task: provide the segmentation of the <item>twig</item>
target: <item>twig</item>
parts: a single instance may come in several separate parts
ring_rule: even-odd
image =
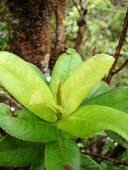
[[[115,148],[111,150],[107,153],[106,154],[105,156],[110,157],[114,159],[118,159],[126,150],[127,149],[122,146],[118,144]]]
[[[105,156],[95,153],[92,153],[84,151],[83,153],[82,151],[83,154],[88,155],[95,157],[101,158],[102,160],[106,160],[110,161],[115,165],[121,165],[128,166],[128,164],[127,163],[123,161],[119,161],[115,159]]]
[[[80,46],[83,39],[83,35],[85,31],[86,21],[85,20],[85,16],[87,13],[87,9],[85,9],[85,0],[80,0],[80,10],[78,7],[75,1],[73,0],[73,2],[77,9],[79,13],[79,18],[77,22],[79,29],[78,28],[77,36],[74,40],[75,44],[75,48],[78,53],[80,53]]]
[[[49,65],[50,69],[53,69],[53,67],[55,63],[58,58],[65,50],[65,43],[64,39],[65,37],[64,32],[64,28],[63,21],[65,13],[66,1],[64,0],[57,0],[55,4],[55,11],[54,9],[56,20],[56,32],[55,30],[56,38],[55,45],[51,51],[51,56]]]
[[[80,14],[80,11],[76,2],[74,1],[76,0],[73,0],[73,3],[74,5],[77,9]]]
[[[115,74],[121,70],[126,66],[127,62],[127,59],[116,71],[115,69],[120,53],[120,52],[124,42],[128,26],[128,8],[126,14],[124,21],[123,27],[119,40],[118,46],[116,47],[116,51],[114,55],[115,60],[112,66],[106,79],[106,83],[110,84],[112,78],[114,74]]]
[[[113,75],[117,73],[123,69],[128,63],[128,60],[126,60],[119,68],[113,71]]]
[[[4,96],[8,99],[13,103],[14,103],[15,106],[20,109],[23,109],[23,106],[20,104],[14,99],[6,93],[2,91],[0,91],[0,95]]]

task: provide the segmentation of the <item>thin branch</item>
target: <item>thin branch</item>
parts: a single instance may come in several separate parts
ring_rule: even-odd
[[[56,30],[55,32],[56,36],[56,40],[55,45],[51,51],[52,51],[51,54],[50,62],[49,64],[51,65],[49,65],[52,70],[55,63],[59,56],[63,53],[65,49],[64,32],[64,27],[63,23],[65,11],[66,1],[64,0],[59,0],[57,1],[56,2],[54,12],[55,12],[56,24]]]
[[[88,155],[95,157],[97,157],[103,160],[107,160],[110,161],[115,165],[121,165],[128,166],[128,164],[127,163],[123,161],[119,161],[115,159],[105,156],[95,153],[92,153],[84,151],[83,153],[82,151],[83,154]]]
[[[118,73],[120,71],[128,64],[128,60],[126,60],[119,68],[113,71],[113,75]]]
[[[4,96],[5,97],[11,101],[17,108],[22,109],[23,109],[23,106],[20,104],[14,99],[9,95],[6,93],[2,91],[0,91],[0,95]]]
[[[106,77],[106,81],[109,85],[110,83],[112,78],[115,73],[115,69],[117,62],[119,58],[120,53],[122,46],[123,46],[126,35],[127,30],[128,26],[128,8],[126,14],[124,21],[123,27],[119,40],[118,46],[116,47],[116,51],[114,55],[115,60],[110,70],[107,79]],[[118,72],[124,68],[124,67],[126,63],[124,64],[117,69],[116,71]],[[119,71],[117,71],[118,69]]]
[[[72,40],[75,44],[75,48],[78,53],[80,53],[80,46],[83,39],[83,35],[85,31],[86,21],[85,20],[85,16],[87,13],[87,9],[85,9],[85,1],[87,0],[80,0],[80,5],[79,3],[80,7],[78,8],[77,2],[76,4],[75,0],[72,0],[74,5],[77,9],[79,13],[79,18],[77,22],[79,28],[77,34],[76,38],[72,39]]]
[[[73,0],[73,3],[74,5],[77,9],[80,14],[80,11],[76,2],[74,1],[76,0]]]
[[[79,28],[78,30],[76,39],[75,44],[75,48],[78,53],[80,53],[80,46],[82,42],[84,33],[85,31],[86,21],[85,20],[85,16],[87,13],[87,9],[85,9],[85,0],[80,0],[80,9],[79,13],[80,15],[78,20],[78,24]]]

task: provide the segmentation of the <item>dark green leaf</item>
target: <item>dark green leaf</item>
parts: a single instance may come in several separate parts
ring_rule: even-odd
[[[103,169],[104,170],[113,170],[113,167],[112,162],[108,161],[104,160],[106,161],[102,161],[100,164]]]
[[[50,170],[63,170],[62,154],[62,148],[61,141],[59,140],[54,140],[56,141],[51,141],[46,143],[45,155],[45,159],[47,160],[45,160],[47,169]]]
[[[80,151],[76,143],[75,142],[75,141],[68,139],[62,139],[63,153],[62,152],[63,158],[63,162],[65,169],[65,170],[69,170],[67,169],[65,168],[68,167],[70,168],[68,169],[75,170],[79,170],[80,168]]]
[[[43,160],[37,160],[36,162],[32,163],[31,168],[30,166],[30,170],[46,170],[45,163],[45,161]]]
[[[128,112],[128,88],[126,87],[118,87],[120,88],[116,88],[100,95],[90,99],[91,100],[86,101],[86,105],[92,105],[90,104],[94,105],[92,104],[102,105],[110,107],[126,112]]]
[[[38,158],[39,159],[44,157],[44,146],[43,144],[39,144],[30,142],[23,141],[12,137],[11,136],[7,136],[1,141],[0,142],[0,166],[5,166],[16,167],[25,166],[30,164]]]
[[[56,127],[56,126],[51,123],[48,123],[44,121],[29,111],[27,110],[19,110],[15,112],[15,116],[12,116],[9,110],[9,106],[8,106],[4,104],[0,104],[0,127],[2,127],[7,133],[20,139],[36,142],[36,141],[41,142],[43,142],[55,139],[60,135],[59,131]]]
[[[108,136],[116,142],[122,146],[126,148],[128,148],[128,141],[127,141],[120,135],[112,131],[108,130],[105,131]]]
[[[103,170],[100,165],[96,163],[93,159],[86,155],[81,154],[81,167],[85,169],[86,170]]]
[[[70,170],[68,169],[75,170],[79,170],[80,168],[80,153],[79,149],[77,145],[73,140],[66,139],[62,138],[64,139],[59,139],[55,141],[49,142],[46,145],[46,153],[45,151],[46,159],[46,165],[47,169],[52,170],[54,169],[59,170]]]

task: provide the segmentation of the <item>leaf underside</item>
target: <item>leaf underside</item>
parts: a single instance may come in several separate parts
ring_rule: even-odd
[[[17,137],[17,138],[29,141],[38,142],[45,142],[50,140],[57,139],[60,134],[60,133],[56,126],[51,123],[48,123],[44,121],[35,115],[31,112],[27,110],[19,110],[14,113],[15,115],[16,116],[12,116],[9,109],[9,106],[8,106],[4,104],[0,104],[0,127],[12,136]]]
[[[44,156],[44,146],[43,144],[39,144],[30,142],[23,141],[12,137],[8,135],[1,141],[0,142],[0,166],[18,167],[25,166],[30,164],[38,158],[39,159],[43,158]]]

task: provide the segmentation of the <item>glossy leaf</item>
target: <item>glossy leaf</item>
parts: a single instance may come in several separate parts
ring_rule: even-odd
[[[81,154],[81,167],[85,169],[86,170],[103,170],[100,165],[93,160],[93,159],[86,155]]]
[[[91,91],[94,87],[100,80],[109,69],[111,66],[114,60],[113,57],[104,54],[100,54],[92,57],[79,66],[68,78],[65,82],[62,87],[62,104],[66,113],[65,114],[64,116],[70,115],[80,104],[84,99]]]
[[[93,104],[102,105],[110,107],[126,112],[128,112],[128,88],[126,87],[118,87],[120,88],[116,88],[105,93],[91,99],[86,102],[87,105]]]
[[[9,91],[14,97],[26,107],[30,110],[36,114],[40,117],[48,121],[52,122],[56,121],[56,114],[53,108],[48,108],[50,106],[41,104],[40,107],[36,106],[37,105],[32,106],[30,105],[30,101],[32,94],[39,90],[40,91],[44,94],[43,95],[42,102],[43,100],[47,101],[51,101],[55,102],[55,98],[53,96],[52,92],[43,80],[33,68],[31,68],[29,64],[15,55],[8,52],[0,52],[0,82],[5,89]],[[50,109],[50,113],[48,114],[48,112]],[[44,109],[44,112],[41,110]],[[49,110],[47,111],[47,107]]]
[[[57,61],[54,67],[51,78],[50,85],[51,88],[54,93],[55,93],[55,90],[58,83],[57,82],[59,78],[60,81],[62,85],[65,81],[76,68],[83,62],[81,57],[74,49],[70,48],[65,52],[67,53],[62,54]]]
[[[4,166],[15,167],[25,166],[30,164],[38,158],[39,159],[44,156],[44,146],[43,144],[39,144],[30,142],[23,141],[12,137],[11,136],[7,136],[1,141],[0,142],[0,166]]]
[[[51,123],[48,123],[44,121],[29,111],[27,110],[19,110],[14,113],[14,115],[11,114],[9,110],[9,106],[8,106],[4,104],[0,104],[0,127],[12,136],[17,137],[17,138],[29,141],[38,142],[44,142],[58,138],[59,134],[60,135],[59,131],[56,127],[56,126]]]
[[[121,136],[127,141],[128,141],[128,130],[127,126],[128,118],[128,114],[118,110],[111,108],[103,106],[97,105],[87,105],[89,106],[85,106],[81,107],[77,110],[71,115],[64,119],[57,122],[57,127],[73,135],[84,138],[88,137],[95,134],[97,132],[105,130],[111,130],[115,132]]]

